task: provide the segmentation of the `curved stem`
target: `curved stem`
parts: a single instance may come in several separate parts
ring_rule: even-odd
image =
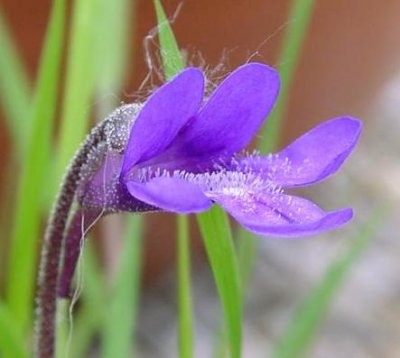
[[[80,174],[82,165],[86,162],[91,151],[94,148],[103,140],[104,122],[95,127],[87,138],[81,148],[74,157],[65,177],[48,223],[43,244],[40,264],[39,281],[39,287],[37,298],[36,343],[36,356],[39,358],[51,358],[54,356],[55,336],[55,323],[57,290],[63,237],[70,211],[80,180]]]
[[[54,353],[56,300],[59,262],[60,260],[63,234],[66,224],[76,188],[74,184],[75,175],[69,175],[63,186],[51,216],[47,227],[41,256],[39,282],[39,289],[37,298],[38,312],[36,327],[37,340],[36,353],[37,357],[42,358],[49,358],[53,357]]]
[[[63,298],[70,298],[70,288],[77,262],[78,261],[86,231],[89,230],[94,221],[101,216],[101,210],[84,210],[83,208],[79,208],[74,212],[70,223],[64,236],[64,241],[63,258],[60,269],[60,274],[58,282],[58,297]]]

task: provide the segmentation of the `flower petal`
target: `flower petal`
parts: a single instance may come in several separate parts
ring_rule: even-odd
[[[129,192],[132,196],[144,202],[167,211],[179,213],[192,213],[206,210],[213,204],[204,194],[198,186],[180,178],[172,177],[157,177],[146,183],[140,183],[133,181],[128,181],[126,185]]]
[[[298,197],[281,194],[268,197],[253,197],[249,195],[246,199],[238,197],[219,196],[212,199],[218,203],[246,228],[254,233],[262,235],[281,236],[287,237],[313,235],[342,226],[353,217],[353,213],[352,209],[345,209],[329,212],[325,212],[308,200]]]
[[[163,152],[170,144],[187,121],[196,114],[202,102],[204,91],[204,78],[203,74],[199,69],[193,68],[188,68],[179,74],[170,81],[161,87],[149,98],[140,112],[132,127],[128,143],[125,152],[121,175],[123,177],[134,165],[152,158]]]
[[[278,73],[270,67],[260,63],[251,63],[240,67],[229,75],[218,87],[198,114],[182,132],[173,145],[176,156],[183,155],[187,157],[217,156],[221,154],[232,154],[242,150],[251,140],[271,110],[274,104],[279,91],[279,80]]]
[[[277,184],[283,187],[290,187],[310,185],[320,181],[333,174],[337,171],[354,148],[361,134],[362,124],[358,119],[347,117],[340,117],[328,121],[314,128],[296,140],[279,153],[265,157],[248,157],[241,160],[240,163],[260,173]]]

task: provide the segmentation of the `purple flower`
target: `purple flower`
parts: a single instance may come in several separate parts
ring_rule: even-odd
[[[83,172],[88,180],[83,180],[79,194],[80,203],[84,209],[102,209],[106,212],[127,211],[137,212],[159,210],[180,213],[194,213],[207,210],[215,203],[220,205],[244,227],[257,234],[289,237],[309,235],[336,228],[348,222],[353,216],[352,208],[326,212],[306,199],[284,193],[284,189],[309,185],[319,182],[336,172],[353,149],[361,133],[361,121],[348,117],[339,117],[323,123],[299,138],[279,153],[262,156],[256,153],[241,154],[259,129],[275,103],[279,90],[279,77],[274,69],[260,63],[251,63],[240,67],[226,78],[204,103],[204,75],[198,68],[187,68],[152,94],[143,106],[131,105],[122,107],[112,114],[105,128],[107,141],[94,154],[96,165],[90,164]]]
[[[249,143],[273,107],[279,90],[279,79],[276,71],[263,64],[252,63],[242,66],[227,77],[203,104],[204,88],[204,75],[198,68],[188,68],[153,93],[144,105],[135,104],[122,106],[92,130],[74,157],[66,174],[49,220],[44,240],[39,278],[37,336],[37,356],[52,356],[54,351],[56,296],[68,297],[71,282],[85,232],[103,214],[121,211],[140,212],[161,210],[179,213],[197,213],[208,209],[215,203],[219,204],[247,229],[257,234],[292,237],[314,234],[341,226],[353,217],[352,209],[325,212],[313,203],[302,198],[284,193],[284,189],[314,184],[335,173],[356,145],[361,131],[361,121],[347,117],[340,117],[324,123],[305,134],[279,153],[262,156],[256,153],[243,155],[243,150]],[[75,197],[81,206],[72,206]]]

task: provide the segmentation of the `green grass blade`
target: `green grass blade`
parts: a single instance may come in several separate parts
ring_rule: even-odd
[[[142,232],[142,221],[139,216],[134,216],[128,223],[122,254],[119,271],[112,294],[112,299],[106,313],[104,337],[103,354],[103,358],[124,358],[133,356],[132,347],[132,334],[134,331],[137,312],[137,308],[140,286],[140,281],[142,250],[141,240]]]
[[[2,199],[0,207],[0,237],[6,237],[8,232],[9,224],[10,203],[15,201],[15,191],[8,188],[14,188],[17,169],[17,159],[21,159],[26,149],[26,136],[29,129],[31,101],[30,84],[19,53],[1,8],[0,9],[0,47],[1,51],[0,60],[0,105],[4,112],[5,122],[12,141],[12,151],[11,162],[7,165],[3,188],[0,192]]]
[[[0,100],[5,112],[8,126],[18,154],[23,154],[26,148],[27,132],[29,128],[30,112],[30,84],[21,59],[13,40],[5,20],[1,8],[0,10],[0,47],[1,51],[0,62]]]
[[[301,46],[306,35],[312,14],[315,0],[292,0],[289,18],[290,22],[283,41],[283,46],[280,54],[278,63],[282,66],[280,70],[281,84],[281,89],[279,97],[274,109],[263,128],[261,137],[262,141],[259,146],[260,150],[266,154],[276,149],[277,144],[281,130],[282,120],[287,106],[289,94],[296,67],[300,57]]]
[[[69,348],[69,344],[68,340],[69,334],[69,316],[70,300],[65,298],[60,298],[57,303],[56,312],[56,328],[57,338],[55,344],[55,358],[64,358],[69,355],[65,352],[67,352]]]
[[[73,326],[71,344],[69,348],[70,357],[77,358],[83,358],[87,357],[89,348],[95,335],[104,324],[108,305],[106,301],[106,287],[100,265],[95,255],[94,248],[89,238],[83,254],[83,261],[82,265],[83,275],[83,288],[80,302],[81,306],[73,322]]]
[[[56,104],[56,98],[63,41],[65,6],[64,0],[55,0],[53,6],[51,16],[42,53],[37,83],[30,121],[32,125],[30,135],[27,141],[27,150],[22,169],[22,174],[18,189],[18,194],[14,219],[9,264],[7,296],[11,313],[23,332],[26,332],[33,317],[32,307],[33,303],[33,296],[36,278],[37,252],[41,197],[44,191],[49,188],[47,183],[50,147],[54,113]]]
[[[282,83],[280,96],[273,112],[264,126],[261,133],[262,142],[258,144],[261,152],[266,153],[275,150],[281,130],[281,125],[285,108],[287,104],[289,91],[291,87],[294,74],[300,55],[301,46],[305,37],[312,14],[314,2],[313,0],[293,0],[289,17],[292,21],[289,26],[284,38],[282,50],[278,62],[283,64],[280,73]],[[238,233],[239,243],[238,255],[243,291],[243,295],[246,290],[247,283],[251,276],[252,268],[255,259],[256,247],[258,240],[254,235],[240,228]]]
[[[240,289],[240,278],[236,255],[231,233],[228,219],[222,208],[215,206],[211,210],[197,215],[201,233],[203,238],[217,288],[221,301],[225,319],[225,325],[232,358],[238,358],[241,354],[241,328],[242,307]]]
[[[134,349],[134,339],[136,314],[140,280],[141,266],[141,216],[132,217],[128,215],[125,230],[124,247],[119,269],[116,279],[114,288],[108,297],[110,309],[107,313],[101,328],[101,333],[103,338],[102,357],[125,357],[132,356]],[[98,31],[96,53],[97,72],[96,76],[97,112],[101,120],[118,104],[120,91],[127,76],[127,56],[130,45],[133,41],[133,25],[135,6],[135,1],[123,0],[117,2],[101,1],[98,8]],[[128,68],[132,68],[131,62]],[[94,328],[92,325],[86,328]]]
[[[115,79],[109,79],[115,73],[116,61],[107,66],[107,62],[111,59],[120,58],[120,51],[115,50],[120,43],[119,39],[114,41],[110,40],[115,32],[119,30],[128,11],[123,11],[126,1],[119,1],[117,5],[112,2],[99,0],[76,0],[74,4],[72,26],[70,34],[70,43],[67,67],[67,74],[62,116],[62,122],[58,152],[59,157],[56,167],[56,180],[59,181],[68,162],[85,135],[89,125],[92,100],[97,89],[101,87],[100,94],[110,82],[119,84],[120,78]],[[79,335],[73,335],[72,345],[67,350],[73,350],[72,357],[84,356],[94,334],[101,330],[103,323],[103,308],[98,304],[91,302],[90,287],[102,286],[102,278],[94,266],[95,262],[94,255],[86,264],[85,278],[88,283],[88,295],[85,287],[83,300],[85,304],[77,319]],[[65,345],[67,340],[65,325],[61,324],[57,328],[57,342]],[[114,105],[105,99],[99,99],[100,107],[108,111]],[[96,301],[105,304],[104,290],[97,290]],[[120,24],[116,25],[113,16],[120,15],[123,10]],[[63,352],[61,347],[60,351],[61,357]],[[58,306],[63,303],[59,301]]]
[[[158,30],[160,46],[160,51],[162,59],[164,72],[167,78],[170,78],[183,69],[185,65],[178,46],[168,20],[166,16],[162,6],[159,0],[154,0],[154,4],[156,12],[158,24]]]
[[[28,352],[24,348],[24,340],[20,333],[18,328],[6,305],[2,302],[0,302],[0,356],[6,358],[28,358]]]
[[[262,130],[261,136],[262,140],[259,144],[259,148],[264,154],[275,150],[279,139],[284,111],[287,105],[289,91],[292,85],[294,74],[300,55],[300,50],[306,34],[310,20],[312,16],[314,0],[293,0],[291,6],[289,17],[290,22],[284,38],[282,48],[278,62],[283,64],[280,71],[281,81],[281,92],[274,110],[269,117]],[[255,258],[256,248],[258,240],[256,236],[239,227],[238,238],[239,243],[238,252],[239,263],[242,279],[242,283],[244,291],[251,276],[252,268]]]
[[[178,260],[177,264],[178,280],[178,309],[179,315],[178,320],[178,337],[179,357],[186,358],[191,358],[193,355],[193,318],[192,299],[190,279],[190,256],[189,227],[188,216],[182,215],[177,215],[177,233],[178,239],[177,252]]]
[[[233,243],[227,216],[221,209],[216,207],[208,212],[200,215],[198,215],[198,219],[209,259],[211,264],[219,295],[222,303],[224,314],[226,327],[228,334],[232,357],[240,357],[241,351],[241,306],[239,284],[239,275]],[[167,78],[171,77],[184,67],[184,64],[177,44],[160,2],[157,0],[154,1],[159,25],[159,37],[164,70]],[[189,281],[184,279],[179,281],[182,286],[178,289],[185,295],[184,300],[188,299],[188,292],[190,292]],[[192,322],[192,319],[188,317],[189,311],[180,311],[181,325],[184,321],[188,324]],[[181,347],[185,345],[190,347],[191,341],[184,342],[185,339],[191,340],[192,335],[180,336],[180,341]],[[180,253],[185,253],[185,247],[178,248]],[[184,302],[181,302],[181,309],[187,309]],[[177,245],[184,244],[184,240],[179,240]],[[213,239],[214,235],[218,238],[217,242]],[[178,258],[178,260],[185,260],[185,258]],[[182,277],[188,273],[182,273]],[[183,334],[183,328],[179,331]]]
[[[337,294],[342,284],[349,274],[350,270],[366,249],[380,227],[383,216],[383,210],[377,210],[375,214],[371,216],[367,223],[362,226],[358,234],[351,239],[351,244],[347,252],[339,259],[332,264],[327,270],[323,279],[312,291],[300,307],[296,315],[285,331],[277,346],[273,356],[276,358],[290,358],[301,357],[306,354],[326,313]]]
[[[72,26],[70,36],[68,54],[66,84],[62,106],[62,119],[59,139],[58,156],[56,164],[55,189],[57,188],[66,167],[86,134],[89,122],[90,110],[94,92],[95,62],[95,58],[96,32],[98,19],[95,10],[99,4],[99,0],[75,0],[73,11]]]
[[[243,299],[245,299],[245,293],[247,289],[248,284],[251,278],[256,257],[257,250],[258,237],[240,227],[238,235],[238,260],[241,278],[241,282]]]
[[[89,126],[92,103],[94,97],[96,81],[103,63],[99,52],[101,37],[104,33],[104,27],[112,25],[102,18],[105,0],[75,0],[73,5],[71,30],[69,36],[69,43],[67,63],[67,71],[62,110],[62,118],[57,151],[58,156],[55,167],[54,190],[57,188],[65,169],[79,145],[83,140]],[[63,334],[62,324],[57,331],[57,342],[64,342],[67,338]],[[95,285],[93,281],[101,278],[96,277],[87,277],[87,281]],[[85,337],[90,337],[93,331],[85,332]],[[89,268],[87,276],[94,272],[94,268]],[[100,312],[91,312],[97,316],[101,316]],[[99,328],[87,324],[86,328]],[[104,52],[108,46],[104,41]],[[110,33],[114,30],[109,28]]]
[[[134,35],[133,31],[134,27],[136,4],[135,0],[127,0],[111,1],[103,0],[99,2],[98,13],[96,45],[96,88],[98,112],[102,120],[113,108],[119,104],[121,90],[125,81],[129,76],[130,69],[133,69],[132,58],[129,58],[129,67],[128,65],[128,55],[130,48],[134,41]]]
[[[183,215],[178,215],[177,218],[177,264],[178,286],[178,345],[179,357],[184,358],[189,358],[193,356],[193,314],[190,275],[190,250],[188,228],[188,217]],[[159,1],[154,1],[158,23],[160,50],[165,75],[168,80],[184,68],[184,62],[174,35],[164,11]]]

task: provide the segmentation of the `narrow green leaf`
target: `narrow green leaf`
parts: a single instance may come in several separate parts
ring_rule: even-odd
[[[130,16],[128,0],[114,2],[99,0],[76,0],[74,3],[67,64],[67,73],[62,112],[62,118],[56,168],[55,185],[57,185],[69,161],[86,134],[89,124],[93,98],[96,91],[101,96],[107,90],[107,86],[113,86],[108,91],[114,92],[122,81],[123,71],[121,62],[126,58],[125,39],[127,28],[127,20]],[[86,286],[85,284],[84,296],[89,303],[84,305],[82,316],[86,321],[78,317],[79,336],[75,335],[71,349],[74,357],[83,355],[96,331],[100,331],[103,323],[102,316],[105,304],[105,299],[103,290],[97,290],[95,297],[96,302],[103,302],[103,308],[91,301],[90,287],[95,288],[102,285],[102,278],[93,266],[94,258],[88,260],[88,267],[86,271],[86,279],[89,292],[86,296]],[[99,106],[102,112],[110,110],[114,103],[106,98],[99,98]],[[63,343],[68,337],[63,336],[62,324],[57,331],[57,341]],[[101,113],[102,118],[107,114]]]
[[[24,159],[21,178],[18,189],[18,194],[14,219],[9,264],[7,296],[11,313],[23,332],[26,332],[33,317],[33,295],[36,278],[37,251],[41,196],[48,187],[46,171],[48,167],[51,137],[56,101],[57,88],[59,76],[59,71],[63,41],[65,6],[64,0],[55,0],[53,6],[42,54],[30,121],[32,125],[31,131],[27,143],[27,151]]]
[[[279,97],[274,109],[262,130],[262,141],[259,146],[260,150],[265,153],[269,153],[276,149],[281,129],[282,122],[288,102],[289,94],[297,65],[300,57],[300,53],[304,38],[305,38],[313,11],[314,4],[314,0],[292,0],[288,27],[283,42],[283,46],[280,54],[278,63],[281,64],[280,74],[281,78],[281,89]]]
[[[177,226],[178,230],[177,237],[177,263],[178,285],[178,343],[179,357],[184,358],[189,358],[193,356],[193,316],[192,301],[190,281],[190,252],[188,228],[188,216],[177,215]],[[160,2],[156,0],[154,2],[157,15],[160,47],[160,51],[163,63],[163,67],[166,78],[169,79],[184,68],[184,63],[171,27]]]
[[[216,207],[208,212],[203,214],[198,215],[201,230],[216,282],[217,288],[222,304],[224,312],[226,327],[228,334],[232,357],[240,357],[241,347],[241,306],[239,284],[239,276],[235,253],[227,216],[221,209]],[[183,60],[180,54],[178,46],[162,7],[158,0],[154,0],[159,26],[159,37],[164,70],[167,78],[170,78],[184,67]],[[183,300],[189,299],[187,295],[190,291],[189,282],[185,280],[180,281],[182,296],[186,295]],[[180,311],[180,324],[191,322],[192,320],[187,317],[188,312]],[[191,341],[184,342],[185,339],[192,339],[190,335],[180,337],[181,346],[191,346]],[[213,240],[214,233],[220,239],[217,245]],[[184,244],[184,240],[179,240],[177,245]],[[182,309],[185,309],[185,303],[181,301]],[[181,253],[185,251],[185,247],[180,247]],[[183,327],[179,332],[183,335]],[[179,258],[178,260],[185,260],[185,258]],[[182,273],[182,277],[188,273]]]
[[[162,6],[159,0],[154,0],[154,4],[156,12],[158,24],[158,30],[160,46],[160,51],[162,59],[164,72],[168,79],[172,77],[177,73],[182,70],[185,66],[183,59],[180,52],[172,30],[169,23]]]
[[[241,333],[242,329],[241,325],[242,309],[240,285],[240,279],[237,260],[228,219],[222,208],[215,206],[207,212],[197,215],[201,233],[203,238],[222,305],[225,319],[225,324],[232,357],[237,358],[241,356]]]
[[[114,54],[104,55],[108,49],[107,36],[114,31],[113,24],[110,20],[101,16],[108,12],[120,9],[121,1],[111,11],[108,7],[110,2],[96,0],[76,0],[74,4],[72,26],[70,34],[69,53],[67,64],[67,73],[62,112],[62,118],[58,151],[58,160],[56,165],[55,186],[59,182],[66,167],[85,135],[90,121],[90,110],[95,91],[96,81],[100,82],[100,73],[105,70],[104,63]],[[84,345],[90,343],[83,338],[92,339],[93,330],[98,329],[94,323],[103,323],[95,317],[101,317],[100,311],[93,311],[100,306],[90,303],[89,311],[94,317],[84,316],[89,319],[78,327],[89,330],[82,333],[81,343],[73,350],[88,348]],[[87,271],[87,281],[94,287],[100,285],[101,276],[95,274],[95,267],[89,267]],[[62,330],[57,330],[57,340],[62,342],[65,338],[62,334]],[[100,53],[100,44],[103,40],[103,53]],[[97,301],[105,300],[105,297],[96,297]],[[109,33],[104,30],[107,25]],[[93,263],[93,260],[89,260],[89,265]],[[81,351],[73,354],[82,354]],[[105,75],[106,80],[110,79]],[[92,272],[95,276],[90,276]]]
[[[323,279],[312,291],[303,303],[299,308],[296,315],[283,334],[274,352],[274,357],[279,358],[289,358],[302,357],[307,351],[316,335],[317,330],[326,314],[331,304],[338,293],[341,286],[350,273],[350,269],[353,267],[357,260],[364,252],[380,227],[384,210],[378,210],[371,217],[366,224],[362,226],[358,234],[350,240],[351,244],[347,252],[339,259],[331,264],[327,271]]]
[[[280,96],[273,112],[264,126],[262,130],[262,142],[259,143],[259,147],[262,152],[270,152],[276,149],[276,145],[278,141],[281,129],[281,124],[284,112],[283,110],[287,104],[288,93],[291,87],[294,73],[300,53],[301,46],[305,36],[311,16],[313,7],[313,0],[293,0],[290,13],[289,18],[294,20],[290,24],[285,36],[281,53],[278,62],[285,64],[280,72],[282,84]],[[250,279],[254,263],[258,238],[242,228],[239,228],[237,233],[238,243],[238,258],[240,270],[242,291],[242,298],[244,301],[247,286]],[[220,334],[218,336],[224,339],[224,335]],[[224,346],[221,342],[216,346]]]
[[[77,358],[86,358],[94,335],[99,332],[105,321],[105,316],[107,312],[108,303],[106,301],[106,285],[100,265],[89,237],[83,253],[83,262],[79,263],[78,269],[82,269],[83,273],[82,281],[83,285],[82,295],[80,301],[81,306],[73,322],[71,344],[69,348],[70,353],[70,357]]]
[[[142,219],[138,216],[134,216],[127,221],[128,225],[124,242],[120,264],[114,288],[112,291],[111,302],[108,306],[104,328],[103,353],[103,358],[123,358],[133,356],[132,344],[137,312],[137,308],[140,286],[140,281],[142,250],[141,240],[142,234]]]
[[[96,103],[99,120],[103,119],[119,102],[119,95],[125,80],[133,66],[131,61],[127,69],[127,57],[130,46],[133,42],[133,24],[136,1],[121,0],[117,2],[107,1],[101,1],[97,9],[96,68],[95,89],[97,97]],[[128,216],[125,229],[124,246],[114,288],[108,296],[107,305],[111,308],[106,313],[101,329],[102,339],[102,357],[127,357],[133,355],[137,303],[139,292],[141,265],[141,216],[132,217]],[[95,277],[87,277],[92,281]],[[89,330],[95,326],[87,326]]]
[[[178,335],[179,357],[185,358],[189,358],[193,356],[193,318],[192,299],[190,277],[190,259],[189,228],[188,216],[182,215],[177,215],[177,233],[178,239],[177,252],[178,260],[177,264],[178,280],[178,309],[179,313],[178,330]]]
[[[0,10],[0,46],[1,50],[0,63],[0,101],[5,111],[7,124],[15,144],[15,148],[18,154],[22,154],[26,149],[27,132],[29,128],[31,100],[30,99],[30,84],[20,56],[14,44],[15,44],[5,20],[1,8]]]
[[[242,295],[244,301],[245,295],[249,281],[251,278],[253,270],[253,267],[255,263],[258,239],[258,237],[247,231],[240,227],[238,234],[238,259],[241,277]]]
[[[65,91],[62,106],[61,127],[60,131],[57,162],[56,163],[55,188],[57,188],[66,167],[86,134],[90,118],[91,103],[94,93],[95,62],[96,36],[97,23],[98,19],[94,10],[99,4],[99,0],[76,0],[74,4],[67,63],[67,71]]]
[[[136,4],[136,0],[129,0],[109,1],[101,0],[97,9],[96,52],[95,60],[96,66],[96,71],[95,82],[97,99],[96,104],[98,108],[97,112],[101,120],[115,107],[119,104],[121,91],[124,83],[129,76],[130,71],[134,68],[131,56],[128,62],[128,54],[134,42],[134,27]]]
[[[55,350],[55,358],[63,358],[68,357],[69,343],[69,324],[70,300],[65,298],[60,298],[62,299],[58,299],[56,310],[56,331],[57,337],[56,335]]]
[[[5,304],[2,302],[0,302],[0,356],[4,358],[28,358],[28,353],[24,347],[24,338],[20,335],[19,326],[15,324],[15,320],[14,320]]]
[[[283,65],[280,71],[281,81],[281,92],[274,110],[271,114],[263,127],[261,136],[262,140],[259,144],[259,148],[261,152],[266,153],[276,150],[276,146],[280,137],[281,127],[285,109],[287,105],[289,92],[292,84],[296,67],[300,57],[301,49],[312,16],[314,0],[292,0],[290,12],[288,17],[290,22],[283,41],[278,63]],[[255,258],[256,248],[258,241],[257,237],[240,227],[237,234],[239,245],[238,254],[244,292],[251,276],[252,268]]]

